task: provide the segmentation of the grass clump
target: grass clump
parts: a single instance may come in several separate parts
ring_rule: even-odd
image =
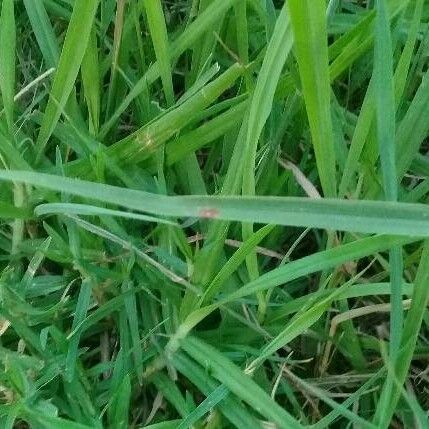
[[[429,270],[429,162],[427,142],[429,127],[429,78],[427,63],[429,4],[426,0],[327,1],[321,0],[180,0],[172,2],[157,0],[1,0],[0,5],[0,428],[182,428],[427,428],[427,381]]]

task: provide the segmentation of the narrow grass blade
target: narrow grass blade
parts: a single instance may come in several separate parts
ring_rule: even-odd
[[[244,261],[250,250],[254,249],[272,230],[274,227],[269,225],[262,228],[250,236],[231,257],[217,274],[205,291],[204,295],[201,300],[201,302],[208,302],[220,291],[222,286],[232,274],[236,271],[240,264]]]
[[[206,414],[210,412],[219,402],[223,400],[228,396],[229,392],[228,388],[222,385],[217,388],[201,402],[197,408],[186,416],[179,425],[177,429],[186,429],[190,427]]]
[[[131,340],[131,346],[133,350],[135,369],[138,378],[140,382],[142,381],[141,376],[143,372],[142,361],[143,363],[143,356],[140,337],[136,298],[135,294],[131,293],[126,295],[124,299],[124,307],[128,321],[129,332]],[[125,281],[122,286],[122,294],[132,290],[132,285],[129,281]],[[123,417],[128,415],[123,411]],[[129,404],[129,398],[126,402],[125,403]],[[128,379],[128,384],[131,382]]]
[[[247,123],[246,138],[246,142],[244,156],[243,194],[248,195],[255,195],[255,161],[258,142],[265,124],[270,114],[277,84],[285,62],[292,47],[293,37],[291,30],[287,7],[285,6],[282,10],[276,24],[272,38],[268,46],[267,50],[250,104],[249,118]]]
[[[125,16],[126,0],[116,0],[116,11],[114,23],[114,35],[111,56],[111,65],[110,80],[107,99],[106,114],[110,114],[111,107],[114,99],[117,95],[118,77],[119,62],[122,45],[125,20]]]
[[[114,393],[114,395],[111,399],[108,412],[110,424],[115,427],[119,429],[127,429],[129,426],[129,408],[130,398],[132,393],[131,388],[130,376],[127,373],[120,381],[119,385]]]
[[[25,414],[29,417],[27,417],[33,424],[37,424],[47,429],[55,429],[59,427],[66,429],[90,429],[93,427],[68,420],[58,417],[48,415],[43,413],[28,409]]]
[[[347,262],[357,260],[388,249],[395,245],[403,245],[411,242],[409,238],[404,238],[381,236],[376,236],[363,239],[327,250],[305,257],[275,269],[259,277],[258,279],[248,283],[243,287],[221,299],[217,303],[203,307],[191,313],[181,325],[174,336],[171,339],[167,348],[170,353],[174,353],[179,346],[181,339],[187,336],[190,331],[199,323],[214,311],[224,305],[234,302],[238,300],[292,281],[300,277],[339,266]]]
[[[377,114],[377,133],[379,144],[384,186],[386,199],[392,201],[396,201],[398,196],[397,184],[395,144],[395,108],[392,54],[392,49],[389,20],[387,14],[385,0],[378,0],[374,57],[375,94]]]
[[[170,62],[168,35],[161,0],[144,1],[149,29],[158,64],[166,100],[169,106],[173,105],[175,100],[172,79],[171,65]]]
[[[93,135],[98,134],[100,118],[100,109],[101,111],[100,102],[100,75],[98,53],[97,36],[95,28],[93,28],[89,39],[85,54],[82,60],[81,69],[83,87],[86,101],[88,106],[90,129]]]
[[[181,420],[170,420],[172,421],[167,421],[159,423],[152,424],[139,427],[139,429],[176,429],[178,424],[180,424]]]
[[[89,308],[92,291],[92,284],[90,280],[84,280],[82,283],[79,294],[74,318],[72,328],[73,335],[69,340],[66,362],[65,373],[66,380],[72,381],[75,375],[76,367],[78,359],[78,350],[81,331],[79,330],[75,331],[76,327],[81,325],[86,317]]]
[[[360,113],[351,144],[346,164],[340,186],[339,196],[343,197],[346,193],[352,178],[359,169],[358,166],[362,151],[367,140],[371,135],[371,131],[375,122],[374,119],[376,109],[375,94],[375,74],[369,84],[367,91]],[[394,76],[395,88],[395,104],[396,110],[401,103],[401,97],[405,87],[413,51],[417,39],[418,31],[418,25],[421,17],[422,9],[422,0],[419,0],[416,4],[410,31],[408,35],[407,41],[396,68]],[[410,155],[404,156],[404,150],[396,150],[402,155],[397,159],[398,175],[400,180],[404,171],[402,165],[409,164],[415,152],[408,150]],[[402,134],[398,134],[396,141],[396,145],[400,145],[404,138]],[[418,138],[418,133],[413,132],[411,136],[415,142]],[[401,133],[405,130],[402,125],[400,128]],[[417,126],[414,122],[411,126]],[[408,144],[409,140],[407,140],[407,148]]]
[[[211,120],[206,122],[196,129],[182,135],[176,140],[171,142],[166,145],[166,165],[173,165],[191,153],[200,149],[212,142],[216,141],[220,137],[235,127],[242,117],[247,107],[247,103],[243,102],[236,106],[217,116]]]
[[[329,427],[335,420],[339,418],[342,414],[341,408],[347,407],[351,406],[355,403],[362,397],[369,392],[373,385],[382,377],[385,372],[384,370],[380,370],[374,374],[371,378],[352,394],[344,401],[342,403],[340,408],[335,408],[327,415],[313,425],[313,429],[323,429]]]
[[[208,373],[204,367],[198,364],[183,352],[177,352],[171,358],[171,362],[175,369],[185,376],[199,389],[208,397],[213,392],[217,390],[221,385]],[[217,408],[233,425],[239,429],[245,429],[257,427],[258,421],[248,409],[236,398],[230,394],[225,397],[222,401],[218,403]]]
[[[297,421],[285,410],[281,407],[247,375],[239,368],[226,358],[214,348],[193,337],[188,337],[182,341],[182,348],[195,360],[203,364],[207,361],[207,356],[211,356],[210,363],[210,368],[212,376],[220,381],[238,397],[246,402],[258,411],[262,415],[274,423],[280,428],[288,429],[304,427]]]
[[[340,184],[339,189],[339,198],[343,198],[346,194],[354,176],[359,169],[359,162],[363,149],[371,130],[374,118],[375,111],[374,94],[374,77],[370,82],[361,108],[354,132]]]
[[[271,112],[275,91],[285,62],[292,47],[293,39],[287,8],[288,7],[284,6],[277,20],[272,37],[268,46],[250,105],[249,117],[247,123],[246,143],[243,151],[244,155],[242,168],[243,176],[242,191],[243,195],[255,195],[255,178],[256,156],[259,140],[264,126]],[[258,265],[255,251],[250,251],[246,258],[246,263],[251,280],[258,277]],[[253,234],[253,224],[244,223],[243,226],[243,239],[246,240]],[[259,311],[264,311],[261,307]]]
[[[378,0],[374,57],[375,94],[377,118],[377,137],[379,146],[381,165],[385,195],[386,199],[390,201],[396,201],[398,197],[395,134],[396,125],[395,116],[395,103],[393,73],[392,48],[389,22],[385,0]],[[391,278],[392,292],[391,298],[392,308],[391,312],[390,343],[391,356],[394,360],[400,345],[403,326],[402,281],[402,249],[396,246],[390,253]]]
[[[52,203],[48,204],[42,204],[36,207],[35,214],[38,216],[53,214],[77,215],[100,216],[112,216],[138,220],[146,222],[152,222],[161,223],[169,225],[178,225],[177,223],[161,218],[143,215],[136,213],[121,211],[108,209],[100,207],[81,204],[63,203]]]
[[[30,261],[21,281],[21,285],[24,293],[28,290],[35,275],[39,267],[43,260],[53,238],[48,237],[41,245],[38,251],[34,255]]]
[[[44,2],[31,0],[23,0],[25,8],[27,13],[33,30],[44,59],[48,67],[53,68],[57,66],[59,60],[60,54],[58,45],[55,34],[45,7]]]
[[[187,125],[199,113],[206,108],[234,84],[244,71],[243,67],[238,64],[234,64],[221,75],[204,87],[193,96],[182,104],[169,110],[157,119],[142,127],[134,133],[111,146],[107,151],[108,156],[118,159],[123,162],[132,159],[134,163],[150,157],[170,138]]]
[[[17,181],[97,200],[161,216],[208,218],[224,220],[307,227],[367,233],[394,234],[415,237],[429,237],[429,208],[422,204],[374,201],[356,201],[286,197],[216,197],[202,196],[170,197],[107,185],[39,173],[12,171],[0,171],[0,180]],[[385,223],[388,216],[391,222]]]
[[[251,362],[250,368],[255,369],[279,349],[285,346],[304,332],[317,322],[329,308],[334,298],[335,294],[339,294],[339,290],[334,292],[334,293],[318,302],[313,303],[310,308],[297,314],[287,325],[285,329],[266,345],[262,349],[259,356]]]
[[[423,250],[418,270],[416,275],[414,291],[412,298],[412,304],[406,319],[401,342],[401,346],[397,360],[395,362],[394,373],[386,378],[376,411],[374,419],[374,423],[380,428],[388,428],[396,408],[401,394],[401,390],[398,386],[402,386],[406,379],[415,349],[417,340],[429,297],[429,289],[427,285],[429,281],[429,265],[427,262],[429,258],[429,242],[426,240]],[[397,380],[394,380],[395,376]]]
[[[176,59],[187,49],[190,48],[207,29],[212,27],[213,23],[216,23],[219,18],[239,0],[225,0],[220,3],[213,3],[205,9],[203,13],[199,15],[197,19],[190,24],[187,28],[176,40],[171,43],[171,58]],[[132,102],[146,87],[149,84],[153,83],[160,75],[160,68],[158,63],[155,63],[137,83],[125,98],[111,117],[103,126],[100,133],[101,137],[105,136],[115,124],[122,114]]]
[[[186,401],[181,392],[179,388],[173,380],[168,376],[162,372],[155,375],[151,380],[151,381],[156,387],[164,396],[166,400],[172,404],[177,411],[182,417],[186,417],[192,409]]]
[[[58,121],[71,93],[83,59],[86,51],[92,29],[93,23],[98,6],[99,0],[77,0],[74,5],[73,12],[68,28],[61,55],[53,83],[48,104],[45,110],[42,124],[36,144],[37,156],[39,160],[44,149]]]
[[[1,48],[0,53],[0,88],[3,105],[5,111],[6,119],[10,132],[12,133],[14,121],[14,106],[15,84],[15,61],[16,39],[15,14],[14,9],[14,0],[4,0],[1,7],[0,24],[0,44]]]
[[[406,85],[410,65],[413,58],[413,54],[416,43],[418,39],[419,31],[419,27],[421,22],[423,10],[424,0],[416,0],[414,7],[414,12],[408,34],[407,40],[395,71],[395,102],[396,106],[400,105]]]
[[[413,239],[407,238],[380,236],[375,236],[360,240],[307,256],[275,269],[266,274],[262,275],[258,279],[247,284],[235,292],[222,299],[222,303],[232,302],[240,298],[251,295],[259,291],[269,289],[286,283],[303,276],[316,272],[339,266],[349,261],[353,261],[386,250],[395,245],[401,245],[409,243]]]
[[[398,182],[408,170],[414,158],[418,155],[421,144],[428,132],[429,128],[429,113],[427,108],[429,97],[429,72],[426,72],[407,111],[405,116],[398,125],[396,137],[397,153],[401,155],[397,160]]]
[[[323,192],[326,197],[333,197],[337,194],[336,185],[336,167],[330,103],[330,85],[325,8],[327,3],[323,0],[290,0],[288,3],[294,35],[296,53],[303,90],[304,99],[310,126],[318,170]]]
[[[334,300],[341,300],[353,298],[360,298],[374,296],[389,296],[391,293],[391,288],[390,283],[373,283],[375,284],[355,285],[351,285],[346,289],[341,291],[339,295],[334,297]],[[266,322],[273,323],[283,319],[289,315],[300,311],[305,304],[310,300],[315,299],[316,295],[322,297],[330,293],[329,289],[308,294],[304,297],[295,299],[283,305],[279,308],[272,311]],[[403,284],[402,288],[405,296],[411,296],[413,292],[413,284]]]

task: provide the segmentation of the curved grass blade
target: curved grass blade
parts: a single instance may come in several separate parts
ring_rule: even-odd
[[[100,216],[112,216],[138,220],[146,222],[150,222],[161,223],[175,226],[179,225],[172,221],[156,217],[148,216],[140,214],[108,209],[100,207],[81,204],[63,203],[51,203],[49,204],[41,204],[35,208],[35,212],[36,216],[39,216],[53,214],[77,215]]]

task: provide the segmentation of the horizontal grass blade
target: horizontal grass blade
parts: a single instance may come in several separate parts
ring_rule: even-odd
[[[209,218],[223,220],[317,228],[365,233],[391,234],[418,237],[429,237],[429,207],[422,204],[374,201],[355,201],[328,199],[317,200],[297,197],[221,197],[199,196],[171,197],[96,183],[39,173],[12,171],[0,171],[0,180],[16,181],[113,204],[159,216]]]
[[[100,207],[81,204],[63,203],[51,203],[49,204],[42,204],[36,207],[35,214],[39,216],[54,214],[77,215],[100,216],[112,216],[138,220],[146,222],[152,222],[161,223],[169,225],[177,225],[177,223],[164,219],[156,217],[148,216],[136,213],[114,210],[104,208]],[[1,212],[1,204],[0,206],[0,214]]]

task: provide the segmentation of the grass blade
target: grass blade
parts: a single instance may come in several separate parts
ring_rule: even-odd
[[[199,365],[187,355],[183,352],[179,352],[174,354],[171,358],[172,363],[175,369],[185,376],[189,378],[193,384],[199,388],[207,397],[219,388],[220,384],[211,376],[207,372],[201,365]],[[258,421],[240,401],[232,395],[228,395],[219,403],[217,407],[225,417],[239,429],[245,429],[257,427]]]
[[[178,39],[172,42],[171,47],[171,58],[176,59],[187,49],[191,47],[201,36],[209,28],[229,9],[239,0],[225,0],[220,3],[211,3],[200,16],[187,27],[186,31],[182,33]],[[102,127],[100,135],[103,137],[107,134],[134,99],[139,96],[147,86],[154,82],[160,75],[160,68],[158,63],[155,63],[137,83],[125,98],[111,117]]]
[[[406,319],[401,342],[401,346],[398,357],[394,364],[394,374],[388,376],[384,384],[381,396],[375,413],[374,422],[379,428],[387,428],[391,421],[401,394],[401,388],[407,377],[408,372],[414,352],[421,325],[429,298],[429,289],[427,285],[429,281],[429,264],[427,263],[429,256],[429,242],[426,240],[423,250],[417,274],[416,275],[414,292],[412,298],[412,305]]]
[[[0,171],[0,180],[17,181],[97,200],[161,216],[208,218],[224,220],[307,227],[367,233],[372,233],[406,235],[416,237],[429,237],[429,209],[426,205],[394,202],[371,201],[314,200],[306,198],[283,197],[215,197],[205,196],[171,197],[159,195],[107,185],[39,173],[12,171]],[[393,221],[385,223],[386,215]]]
[[[207,356],[211,356],[210,363],[210,367],[212,376],[217,379],[227,387],[237,396],[249,404],[265,417],[274,423],[280,428],[289,429],[303,427],[263,391],[252,379],[216,350],[212,347],[193,337],[188,337],[182,341],[182,348],[195,360],[202,363],[206,362]]]
[[[175,100],[172,80],[172,76],[169,52],[170,51],[169,46],[168,37],[164,14],[161,1],[160,0],[144,1],[150,33],[156,56],[164,91],[165,96],[168,106],[173,105]]]
[[[330,83],[328,61],[327,35],[325,11],[326,4],[325,0],[290,0],[288,3],[294,35],[296,53],[303,90],[304,99],[310,126],[318,170],[323,192],[326,197],[334,197],[336,193],[336,167],[330,103]]]
[[[377,119],[377,140],[378,138],[385,196],[388,201],[396,201],[398,197],[396,162],[395,129],[395,103],[392,56],[392,48],[389,23],[386,7],[385,0],[378,0],[374,57],[375,92]],[[400,344],[403,326],[402,282],[402,275],[403,265],[401,248],[395,247],[390,252],[391,279],[392,293],[391,298],[392,308],[391,312],[390,341],[391,358],[395,360]]]
[[[49,68],[53,68],[57,66],[60,56],[57,40],[44,4],[42,1],[24,0],[24,5],[34,32],[45,62]]]
[[[94,135],[98,134],[100,117],[100,78],[97,41],[97,35],[94,27],[93,29],[86,49],[86,52],[82,60],[81,69],[83,86],[89,114],[90,131]]]
[[[15,62],[16,34],[14,8],[14,0],[4,0],[2,3],[0,19],[0,43],[1,47],[0,56],[0,89],[7,122],[10,132],[12,133],[14,122],[14,106],[15,84]]]
[[[65,373],[66,380],[70,382],[72,381],[75,375],[77,359],[78,359],[78,350],[81,331],[75,329],[80,326],[81,326],[86,317],[90,305],[90,301],[92,294],[92,283],[88,280],[84,280],[81,286],[78,298],[75,314],[73,321],[72,330],[73,335],[70,339],[67,353]]]
[[[56,73],[53,82],[49,101],[44,114],[43,120],[36,144],[37,158],[40,159],[44,149],[58,121],[71,93],[89,42],[91,32],[93,23],[98,6],[99,0],[77,0],[74,5],[73,12],[68,28]]]
[[[288,7],[284,6],[277,20],[276,25],[265,56],[252,98],[250,106],[249,118],[247,122],[246,144],[244,148],[242,193],[245,195],[255,195],[255,178],[256,156],[258,144],[263,128],[270,114],[272,107],[275,92],[282,69],[292,47],[293,40],[287,8]],[[258,265],[255,251],[250,251],[246,258],[246,262],[250,278],[254,279],[258,277]],[[244,223],[243,226],[243,239],[246,240],[253,234],[253,224]],[[263,317],[264,310],[263,297],[259,296],[260,304],[260,317]]]

